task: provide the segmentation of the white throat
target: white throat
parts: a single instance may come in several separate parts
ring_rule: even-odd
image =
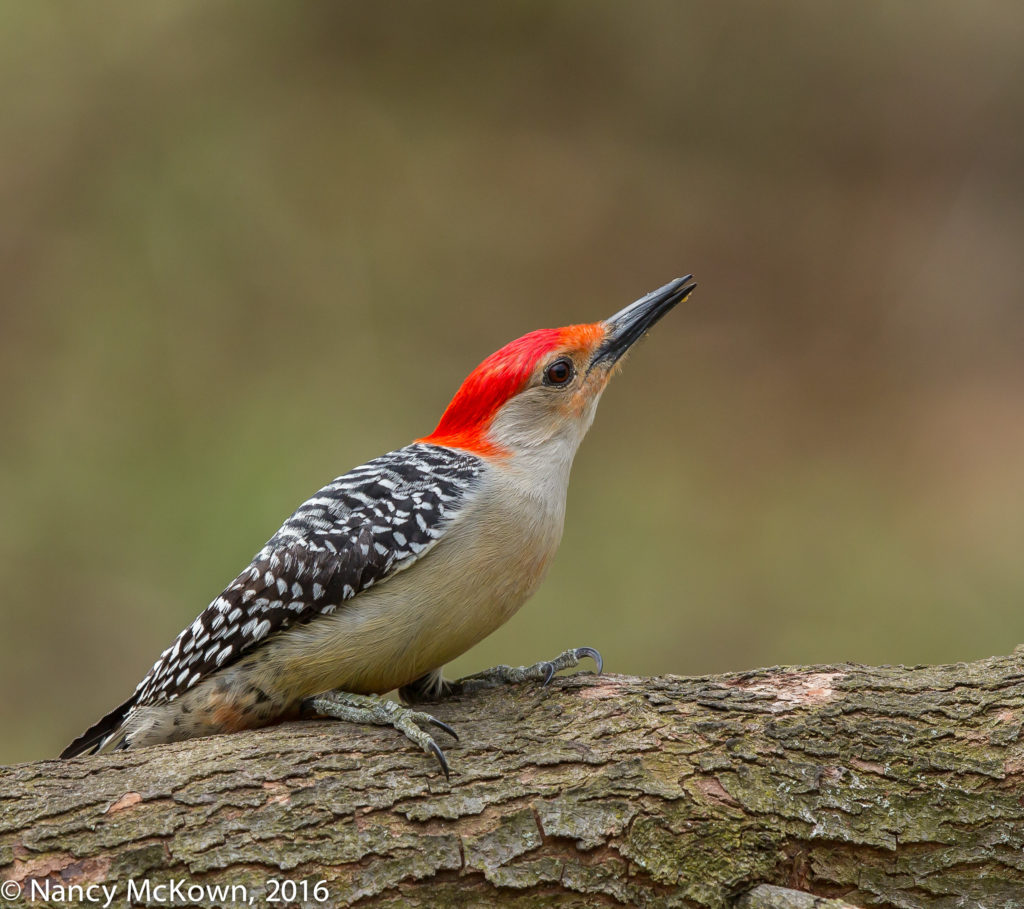
[[[560,414],[543,415],[538,419],[538,402],[528,393],[508,401],[496,415],[490,429],[489,437],[494,443],[510,453],[505,469],[533,487],[532,494],[551,502],[559,502],[559,509],[563,508],[571,468],[576,451],[593,422],[600,394],[587,401],[582,412],[577,419],[567,420]]]

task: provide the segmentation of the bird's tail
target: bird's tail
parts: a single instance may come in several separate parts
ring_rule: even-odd
[[[123,722],[136,703],[138,696],[137,691],[132,697],[94,724],[65,748],[59,757],[65,759],[80,755],[97,753],[127,747]]]

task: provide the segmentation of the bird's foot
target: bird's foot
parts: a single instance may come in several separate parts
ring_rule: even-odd
[[[444,755],[432,736],[416,724],[421,723],[432,725],[444,731],[458,741],[458,736],[452,728],[429,714],[408,708],[378,696],[356,694],[340,690],[333,690],[307,699],[303,704],[304,714],[323,716],[356,723],[390,726],[401,732],[411,741],[436,758],[446,778],[450,778],[450,768]]]
[[[583,658],[592,658],[596,664],[598,676],[603,671],[603,660],[598,650],[588,647],[567,650],[552,660],[539,662],[529,666],[514,667],[501,665],[462,678],[450,685],[457,693],[466,692],[479,688],[491,687],[502,684],[516,684],[529,681],[540,681],[544,687],[549,684],[556,673],[562,670],[576,667]]]

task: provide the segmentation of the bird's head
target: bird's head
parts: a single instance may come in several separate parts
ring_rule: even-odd
[[[599,397],[624,354],[655,323],[696,287],[688,274],[643,297],[604,321],[552,329],[541,329],[514,340],[486,358],[464,381],[432,434],[419,441],[469,450],[489,456],[501,456],[562,444],[570,458],[592,422]]]

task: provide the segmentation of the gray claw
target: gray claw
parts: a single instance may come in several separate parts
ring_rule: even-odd
[[[576,655],[577,659],[582,659],[586,657],[593,659],[596,665],[596,674],[601,676],[603,669],[603,660],[601,654],[596,649],[588,647],[584,647],[576,649]]]
[[[376,696],[357,694],[336,689],[308,699],[303,705],[305,711],[350,722],[391,726],[428,753],[434,755],[446,777],[450,779],[450,769],[445,756],[429,734],[416,723],[429,723],[443,730],[458,741],[458,736],[452,728],[428,714],[412,710]]]
[[[433,725],[443,730],[457,741],[459,741],[459,737],[455,730],[447,724],[431,716],[428,721]]]
[[[547,687],[552,680],[555,674],[555,666],[550,662],[546,662],[544,666],[546,670],[546,676],[542,683],[542,687]]]
[[[447,781],[450,781],[450,771],[448,763],[443,753],[437,744],[431,739],[428,745],[429,749],[434,755],[438,761]]]

